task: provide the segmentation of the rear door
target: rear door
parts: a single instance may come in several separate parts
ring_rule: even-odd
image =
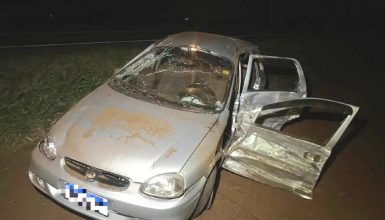
[[[307,91],[305,77],[301,65],[296,59],[287,57],[268,56],[257,54],[249,54],[246,59],[240,59],[239,75],[238,78],[242,79],[239,85],[240,91],[235,101],[232,118],[233,118],[232,127],[232,131],[237,131],[238,127],[238,118],[242,118],[244,114],[246,114],[265,105],[282,101],[307,97]],[[279,119],[277,117],[274,121],[270,121],[270,123],[274,123],[274,126],[279,127],[285,121],[289,119],[285,116]]]
[[[311,198],[314,187],[326,162],[331,154],[334,147],[358,111],[358,107],[330,100],[314,98],[300,98],[268,104],[250,111],[243,111],[237,122],[238,126],[234,141],[227,150],[224,162],[222,166],[226,169],[242,176],[273,186],[291,191],[305,198]],[[310,118],[312,114],[315,118],[303,127],[298,127],[293,129],[294,133],[287,132],[295,122],[303,122]],[[330,121],[332,131],[325,132],[327,123],[322,124],[325,121]],[[276,126],[270,122],[275,120],[280,121],[280,126]],[[315,131],[315,135],[308,137],[305,135],[311,131]],[[321,122],[321,125],[313,126],[312,122]],[[323,136],[324,140],[318,140],[319,136]],[[287,119],[282,121],[283,118]]]
[[[287,57],[268,56],[256,54],[250,54],[247,65],[246,73],[244,77],[244,82],[242,86],[242,94],[241,92],[242,101],[247,103],[240,107],[252,109],[268,104],[295,98],[301,98],[306,97],[307,91],[305,77],[301,65],[296,59]]]

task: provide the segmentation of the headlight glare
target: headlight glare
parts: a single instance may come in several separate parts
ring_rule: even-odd
[[[168,198],[168,199],[180,197],[184,193],[185,187],[185,181],[183,177],[177,174],[173,173],[166,173],[168,174],[163,174],[155,176],[151,178],[144,183],[142,185],[140,189],[142,193],[143,193],[150,196],[161,198]]]
[[[43,140],[38,143],[38,147],[40,152],[48,158],[48,159],[53,160],[56,158],[56,149],[55,145],[53,141],[53,138],[49,136],[49,137],[44,138]]]

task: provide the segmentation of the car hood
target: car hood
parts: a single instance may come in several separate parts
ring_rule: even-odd
[[[51,130],[50,135],[54,138],[58,153],[61,157],[68,157],[91,166],[127,177],[136,182],[142,182],[157,174],[173,172],[179,172],[183,166],[218,118],[218,114],[196,113],[169,108],[139,100],[122,94],[112,89],[105,83],[80,101],[55,124]]]

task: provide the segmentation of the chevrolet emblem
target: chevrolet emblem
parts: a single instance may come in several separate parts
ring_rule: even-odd
[[[88,169],[85,174],[85,176],[87,180],[87,181],[91,182],[95,179],[96,175],[96,172],[94,170]]]

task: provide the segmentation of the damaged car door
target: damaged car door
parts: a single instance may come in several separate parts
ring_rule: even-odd
[[[334,147],[358,111],[358,107],[330,100],[315,98],[303,98],[307,88],[300,84],[296,85],[299,90],[295,90],[285,93],[279,91],[273,100],[266,100],[267,96],[274,97],[272,90],[267,95],[263,91],[263,85],[259,91],[250,92],[253,80],[246,75],[238,109],[235,133],[233,141],[226,150],[225,157],[222,167],[237,174],[269,185],[291,191],[305,198],[312,198],[312,193],[322,170]],[[316,137],[308,137],[302,134],[309,130],[323,131],[322,127],[315,127],[311,124],[304,130],[297,130],[297,134],[285,131],[293,123],[308,119],[314,116],[316,121],[332,121],[333,126],[327,134],[322,134],[322,141]],[[246,95],[253,101],[254,110],[250,108],[250,102],[244,102],[242,98]],[[247,73],[251,73],[250,59]],[[262,105],[257,101],[263,96]]]
[[[232,117],[232,129],[233,133],[237,133],[238,125],[238,118],[242,118],[244,114],[246,114],[264,105],[294,99],[303,98],[307,96],[307,90],[305,78],[302,68],[299,62],[294,58],[270,56],[255,54],[250,54],[245,61],[247,63],[243,63],[241,58],[238,78],[242,79],[239,84],[240,91],[235,101]],[[274,120],[266,120],[265,123],[277,127],[281,126],[283,122],[287,121],[289,119],[286,115],[280,118],[274,118]],[[295,117],[294,115],[290,117]]]

